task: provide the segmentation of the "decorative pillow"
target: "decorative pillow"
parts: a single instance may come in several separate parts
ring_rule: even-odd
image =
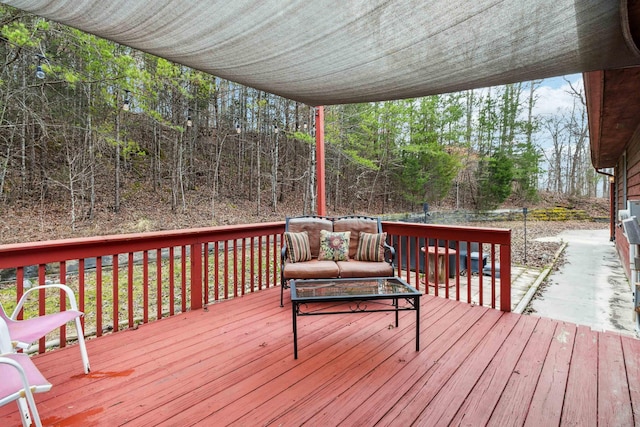
[[[318,259],[321,260],[346,261],[348,260],[350,236],[350,232],[330,232],[326,230],[320,230],[320,245]]]
[[[311,260],[311,253],[308,234],[306,230],[302,232],[285,232],[284,237],[290,262],[294,263]]]
[[[379,262],[384,261],[384,244],[388,233],[375,234],[363,232],[361,231],[357,248],[355,255],[355,259],[361,261],[372,261]]]

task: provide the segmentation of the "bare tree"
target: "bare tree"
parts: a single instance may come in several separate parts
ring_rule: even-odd
[[[554,191],[558,193],[562,193],[564,188],[563,171],[563,158],[567,143],[567,135],[565,131],[566,123],[563,116],[556,115],[543,120],[543,126],[551,139],[552,145],[552,149],[550,155],[548,156],[549,166],[547,190]]]

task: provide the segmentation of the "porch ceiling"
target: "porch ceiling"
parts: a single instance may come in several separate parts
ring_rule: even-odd
[[[614,167],[636,131],[640,122],[640,67],[632,67],[623,69],[591,72],[584,75],[589,124],[592,163],[595,168],[605,168]]]
[[[227,79],[312,105],[323,105],[407,98],[594,70],[611,69],[640,64],[640,57],[630,34],[627,15],[627,0],[590,2],[575,0],[475,0],[424,1],[420,0],[323,0],[319,1],[295,0],[284,2],[277,0],[193,1],[175,0],[133,1],[123,0],[9,0],[4,3],[103,37]]]

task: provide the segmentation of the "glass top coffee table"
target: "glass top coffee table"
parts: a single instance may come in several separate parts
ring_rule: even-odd
[[[411,310],[416,311],[416,351],[419,351],[419,339],[420,299],[422,292],[418,291],[399,277],[382,277],[378,278],[313,279],[305,280],[293,280],[291,284],[292,319],[293,323],[294,345],[294,358],[297,359],[297,316],[336,314],[367,312],[395,312],[395,326],[398,327],[398,311]],[[327,304],[345,302],[349,304]]]

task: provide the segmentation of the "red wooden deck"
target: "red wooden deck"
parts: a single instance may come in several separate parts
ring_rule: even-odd
[[[53,385],[51,392],[35,396],[44,425],[72,426],[161,425],[176,426],[199,425],[394,425],[531,425],[603,425],[630,426],[640,424],[640,340],[615,334],[594,332],[590,329],[552,320],[504,312],[430,296],[422,297],[421,352],[415,352],[415,312],[402,312],[399,329],[393,328],[393,314],[378,313],[299,317],[299,360],[293,359],[290,303],[280,309],[277,287],[187,313],[88,341],[92,373],[82,374],[79,350],[74,346],[35,356],[36,363]],[[0,408],[0,425],[20,426],[15,403]]]

